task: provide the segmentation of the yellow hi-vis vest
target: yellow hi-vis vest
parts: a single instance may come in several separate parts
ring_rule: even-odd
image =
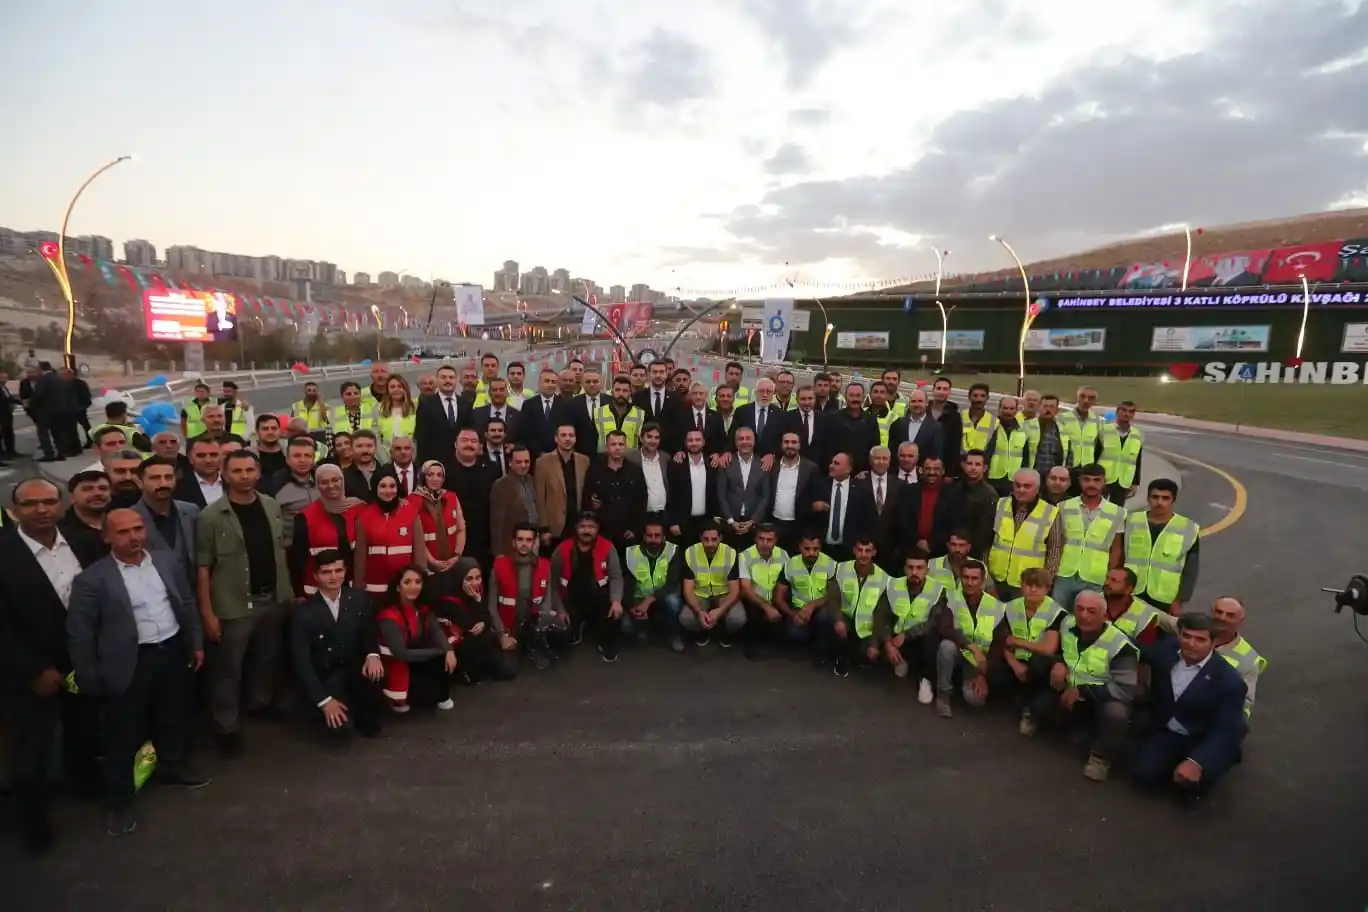
[[[626,436],[626,445],[628,449],[635,449],[645,417],[643,411],[632,405],[624,416],[620,425],[610,405],[604,405],[599,409],[596,421],[598,436],[598,452],[606,452],[607,434],[614,430],[621,430]]]
[[[1139,599],[1132,599],[1132,603],[1122,615],[1111,622],[1118,629],[1129,638],[1135,638],[1149,627],[1159,615],[1159,612],[1147,603]]]
[[[1045,567],[1048,535],[1059,509],[1040,498],[1019,527],[1015,523],[1013,498],[1009,496],[999,499],[995,520],[996,535],[989,554],[989,572],[993,579],[1011,586],[1019,586],[1022,571],[1032,567]]]
[[[1051,598],[1046,596],[1033,614],[1028,616],[1024,597],[1020,597],[1008,602],[1005,608],[1005,615],[1012,635],[1022,640],[1038,642],[1049,627],[1066,611]],[[1020,647],[1014,650],[1017,658],[1024,661],[1029,659],[1033,654],[1028,650]]]
[[[1027,432],[1019,427],[1009,432],[999,423],[994,433],[994,450],[987,474],[987,479],[996,480],[1010,478],[1015,472],[1023,467],[1025,452],[1029,439]]]
[[[1107,483],[1129,488],[1134,483],[1138,461],[1144,442],[1143,432],[1132,425],[1124,441],[1114,424],[1106,423],[1100,427],[1101,454],[1100,463],[1105,470]]]
[[[729,588],[728,578],[736,561],[736,552],[729,545],[719,544],[713,557],[710,561],[701,542],[690,546],[685,552],[685,563],[693,575],[695,584],[695,595],[700,598],[715,598],[725,595]]]
[[[1100,416],[1092,412],[1086,420],[1081,419],[1073,408],[1059,414],[1056,420],[1062,436],[1069,437],[1075,453],[1075,460],[1080,465],[1092,462],[1096,444],[1103,422]]]
[[[993,596],[986,593],[982,593],[977,611],[971,611],[963,594],[953,590],[947,593],[947,604],[952,612],[956,628],[963,634],[969,644],[978,647],[986,653],[992,643],[997,627],[1005,619],[1005,611],[1002,604]],[[976,661],[972,651],[966,648],[961,651],[965,659],[972,663]]]
[[[1101,501],[1099,513],[1090,523],[1086,523],[1082,499],[1076,496],[1059,504],[1065,542],[1061,554],[1058,576],[1064,578],[1077,576],[1082,581],[1096,585],[1104,583],[1110,564],[1110,550],[1115,536],[1123,532],[1127,515],[1123,508],[1105,499]]]
[[[792,609],[798,610],[810,603],[825,597],[829,581],[836,575],[837,563],[823,552],[819,554],[812,567],[808,568],[801,554],[791,556],[783,571],[790,590],[789,598]]]
[[[998,427],[998,421],[997,417],[985,409],[977,423],[972,421],[967,410],[963,414],[963,448],[965,452],[972,450],[984,450]]]
[[[333,408],[333,418],[332,429],[334,433],[352,433],[354,430],[346,405],[338,405]],[[359,423],[356,430],[363,429],[376,430],[376,418],[374,410],[363,403],[359,409]]]
[[[205,433],[206,429],[202,419],[202,411],[205,406],[212,404],[212,399],[200,404],[195,398],[189,398],[182,403],[182,409],[186,418],[186,439],[192,439]]]
[[[670,568],[677,551],[677,545],[666,542],[661,553],[653,562],[642,546],[634,545],[626,550],[626,567],[635,580],[635,599],[639,601],[658,592],[667,582]]]
[[[1256,675],[1261,675],[1267,667],[1267,661],[1241,636],[1228,643],[1217,647],[1216,652],[1220,655],[1242,675],[1252,670]],[[1244,714],[1247,722],[1252,714],[1253,700],[1247,692],[1245,701]]]
[[[735,409],[750,402],[752,398],[751,390],[742,384],[735,389],[734,401],[733,405]],[[710,408],[716,408],[716,388],[710,395],[708,404]]]
[[[249,408],[246,403],[239,399],[233,403],[232,419],[227,426],[227,433],[247,440],[249,431],[247,420],[247,415]],[[226,410],[227,406],[219,403]]]
[[[768,561],[760,554],[757,546],[752,546],[740,554],[739,574],[742,578],[750,581],[752,586],[765,601],[773,602],[775,590],[789,560],[787,553],[778,547],[774,548]]]
[[[1039,445],[1042,435],[1039,417],[1032,419],[1019,419],[1019,423],[1026,432],[1029,445],[1032,454],[1038,454],[1040,449]],[[1060,460],[1059,465],[1067,465],[1072,448],[1072,440],[1056,422],[1060,445]],[[1092,461],[1090,453],[1083,463]]]
[[[1135,573],[1137,580],[1134,595],[1147,595],[1154,601],[1169,603],[1177,599],[1186,556],[1199,537],[1200,525],[1183,516],[1174,514],[1155,540],[1151,540],[1148,517],[1146,511],[1137,511],[1128,516],[1125,528],[1125,565]]]
[[[944,588],[962,591],[962,586],[948,563],[948,556],[934,557],[928,563],[928,585],[933,578]]]
[[[396,418],[393,414],[380,416],[378,423],[378,431],[384,443],[388,444],[398,437],[406,437],[412,439],[416,428],[416,411],[408,415],[401,415]]]
[[[876,565],[872,565],[869,573],[862,585],[859,580],[854,561],[839,563],[836,572],[836,581],[842,594],[842,613],[852,619],[856,635],[861,639],[867,639],[872,636],[874,615],[880,598],[885,595],[889,578],[887,574]]]
[[[131,424],[118,424],[107,422],[91,429],[92,438],[105,428],[116,428],[125,434],[126,446],[144,454],[150,452],[145,448],[136,446],[134,439],[134,434],[146,436],[140,428]]]
[[[311,406],[303,400],[296,401],[292,404],[290,412],[291,418],[302,418],[306,420],[310,431],[328,429],[329,421],[327,406],[320,398]]]
[[[880,446],[888,447],[889,443],[891,426],[901,417],[902,412],[895,412],[894,408],[890,406],[886,406],[886,414],[882,417],[874,416],[879,430]]]
[[[1066,622],[1061,629],[1061,653],[1069,672],[1069,686],[1107,685],[1111,680],[1110,665],[1117,656],[1126,651],[1136,652],[1136,648],[1122,632],[1111,624],[1107,623],[1096,640],[1080,652],[1078,635],[1074,622]]]
[[[897,635],[928,622],[932,611],[944,592],[944,588],[940,579],[928,576],[920,592],[915,595],[909,594],[907,577],[890,578],[886,592],[890,607],[895,619],[893,633]]]

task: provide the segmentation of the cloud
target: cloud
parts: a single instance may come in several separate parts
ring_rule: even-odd
[[[1330,205],[1368,186],[1368,104],[1368,63],[1361,59],[1368,40],[1368,6],[1309,0],[1300,4],[1261,3],[1240,10],[1241,29],[1198,53],[1159,62],[1133,57],[1098,59],[1055,80],[1034,97],[1005,99],[953,114],[931,129],[920,158],[886,173],[801,182],[770,190],[754,205],[739,207],[725,223],[737,242],[726,254],[810,262],[830,257],[854,257],[868,268],[904,263],[890,275],[905,274],[910,253],[862,231],[894,229],[906,237],[933,237],[956,250],[961,268],[1000,264],[1002,254],[985,239],[991,231],[1007,236],[1026,259],[1037,259],[1177,221],[1211,224],[1298,213]]]
[[[811,170],[813,166],[811,157],[803,147],[791,142],[782,144],[764,163],[764,170],[771,175],[782,176],[797,174]]]
[[[800,108],[788,113],[788,123],[792,126],[802,128],[813,128],[827,125],[831,120],[831,112],[823,108]]]
[[[861,23],[856,20],[856,8],[827,0],[742,0],[741,10],[777,49],[782,60],[786,85],[793,90],[806,88],[825,64],[844,48],[858,42],[864,31]]]
[[[622,61],[614,69],[614,80],[619,87],[620,103],[628,107],[649,106],[670,109],[710,96],[715,88],[707,50],[701,45],[679,35],[657,28],[648,37],[629,48]]]

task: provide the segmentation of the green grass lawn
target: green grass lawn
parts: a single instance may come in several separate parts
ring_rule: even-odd
[[[1072,401],[1076,389],[1085,383],[1098,389],[1099,403],[1109,406],[1126,399],[1134,401],[1140,410],[1165,413],[1205,420],[1328,435],[1368,439],[1368,425],[1361,416],[1368,401],[1368,389],[1362,385],[1213,383],[1197,380],[1164,383],[1153,377],[1107,377],[1085,378],[1055,375],[1031,377],[1028,373],[1027,388],[1057,395],[1064,401]],[[1013,374],[953,376],[958,389],[979,381],[988,383],[995,392],[1016,392],[1017,377]]]

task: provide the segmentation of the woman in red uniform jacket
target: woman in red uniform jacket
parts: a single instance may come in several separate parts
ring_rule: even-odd
[[[501,648],[499,637],[491,621],[481,568],[474,558],[462,558],[451,573],[458,585],[457,591],[440,600],[438,610],[459,632],[457,651],[461,676],[465,682],[473,684],[485,679],[510,680],[517,675],[518,649],[506,650]]]
[[[422,597],[425,576],[417,566],[409,566],[398,571],[384,594],[383,606],[376,615],[379,637],[379,649],[384,669],[383,693],[395,712],[406,712],[413,706],[451,710],[450,683],[458,665],[455,647],[459,638],[455,631],[448,629]]]
[[[422,483],[408,498],[416,507],[422,527],[423,539],[427,554],[427,566],[433,575],[429,580],[429,590],[442,596],[458,593],[460,587],[460,577],[451,571],[466,550],[466,524],[460,501],[455,493],[445,489],[445,468],[439,460],[429,460],[422,465]]]
[[[384,594],[400,569],[411,566],[426,568],[428,560],[417,507],[412,501],[400,497],[398,480],[391,467],[385,466],[376,470],[372,478],[372,492],[375,500],[357,509],[355,518],[356,532],[353,585],[375,595]]]

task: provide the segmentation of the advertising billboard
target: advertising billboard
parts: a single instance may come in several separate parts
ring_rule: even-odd
[[[162,292],[149,290],[143,291],[143,305],[147,338],[154,341],[173,342],[210,342],[237,341],[237,300],[232,294],[210,290]]]
[[[984,349],[986,334],[984,330],[952,330],[945,334],[945,348],[949,351],[980,351]],[[921,331],[918,335],[918,345],[920,351],[937,351],[941,349],[942,339],[942,331]]]
[[[1171,327],[1157,327],[1153,329],[1151,350],[1155,352],[1264,352],[1268,350],[1271,326],[1266,325],[1259,326]]]
[[[1104,350],[1106,333],[1104,329],[1031,329],[1027,331],[1024,348],[1029,351],[1087,351],[1094,352]]]
[[[1341,351],[1346,352],[1361,353],[1368,352],[1368,323],[1346,323],[1344,329]]]
[[[881,332],[871,331],[861,331],[857,332],[837,332],[837,348],[862,351],[871,350],[888,350],[890,343],[890,333],[885,331]]]

